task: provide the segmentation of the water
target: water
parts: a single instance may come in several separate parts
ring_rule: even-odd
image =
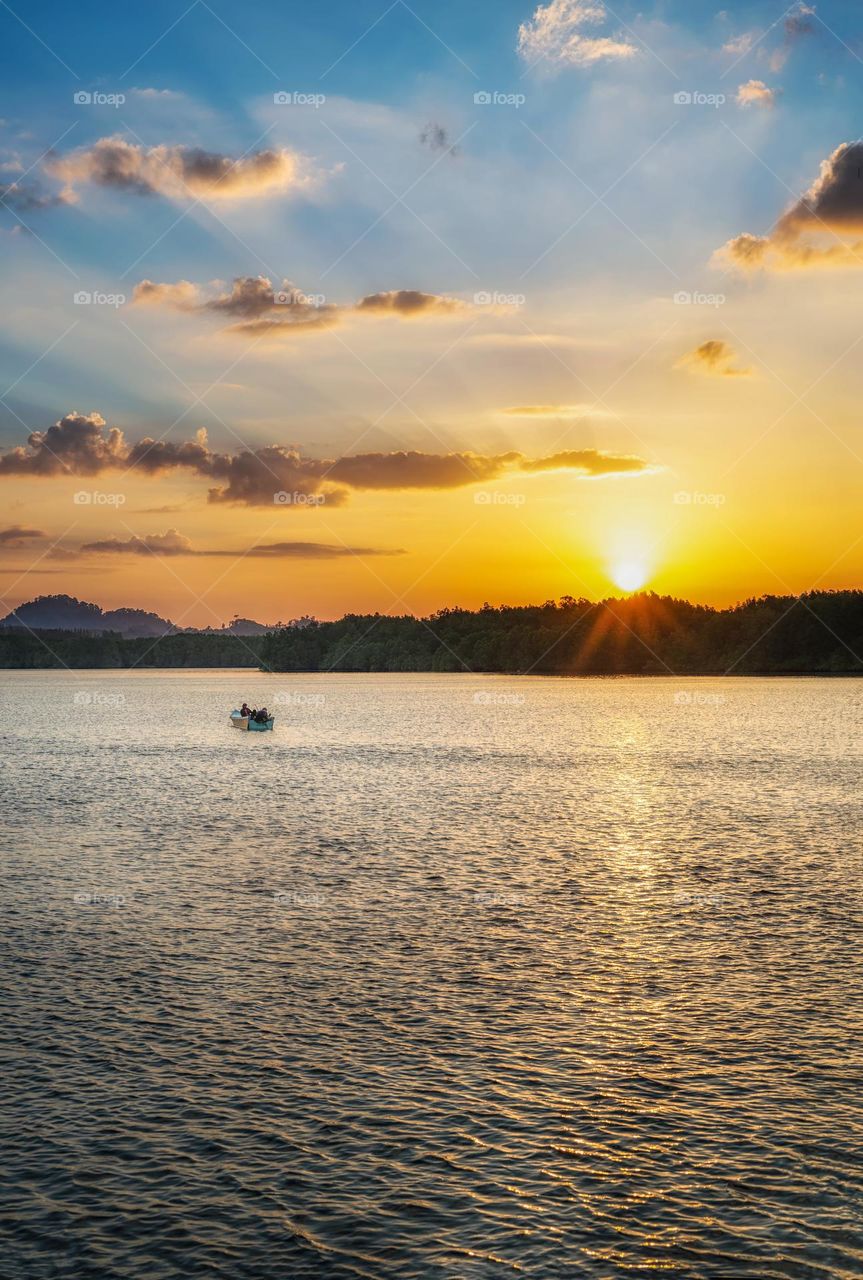
[[[4,673],[0,738],[4,814],[2,1076],[8,1134],[2,1170],[3,1228],[16,1234],[0,1263],[3,1280],[284,1280],[410,1277],[438,1280],[508,1277],[858,1277],[863,1275],[861,1044],[861,746],[863,683],[850,680],[579,680],[401,676],[267,676],[232,672]],[[238,734],[225,718],[244,696],[277,705],[275,734]]]

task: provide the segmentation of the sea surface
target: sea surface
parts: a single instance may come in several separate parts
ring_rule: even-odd
[[[2,673],[0,720],[2,975],[0,1037],[5,1155],[0,1164],[2,1280],[457,1280],[667,1277],[840,1280],[863,1276],[863,681],[839,679],[577,679],[382,675],[266,676],[253,672],[44,672]],[[238,733],[227,715],[244,698],[276,710],[275,733]]]

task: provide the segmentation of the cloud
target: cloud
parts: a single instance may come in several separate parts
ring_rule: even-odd
[[[773,270],[800,269],[821,266],[863,266],[863,181],[859,175],[863,169],[863,142],[842,143],[821,165],[820,175],[804,195],[783,213],[768,236],[760,236],[744,233],[728,242],[715,256],[716,263],[748,269],[763,267]]]
[[[777,96],[777,90],[768,87],[763,81],[753,79],[739,86],[736,97],[737,104],[743,107],[754,105],[762,107],[772,107],[775,103]]]
[[[86,544],[81,547],[81,554],[101,554],[218,557],[229,557],[237,559],[254,558],[332,559],[353,556],[381,556],[406,554],[402,549],[360,547],[312,542],[290,541],[258,545],[244,549],[196,549],[188,538],[173,528],[164,533],[141,536],[134,535],[128,539],[109,539]]]
[[[648,465],[644,459],[630,455],[613,455],[591,449],[563,451],[540,459],[520,459],[517,469],[524,472],[543,472],[555,470],[566,470],[575,471],[585,477],[599,477],[640,473],[651,473],[657,469]]]
[[[814,34],[815,26],[812,20],[816,13],[815,8],[800,2],[792,11],[786,14],[783,24],[784,38],[783,44],[771,51],[766,57],[771,71],[778,72],[784,67],[794,46],[801,40]]]
[[[43,530],[22,527],[18,524],[4,529],[0,529],[0,545],[12,548],[24,546],[28,540],[44,539],[48,536]]]
[[[507,416],[524,417],[541,417],[556,418],[564,416],[607,416],[608,412],[599,407],[587,404],[539,404],[533,405],[510,406],[499,411]]]
[[[193,551],[191,541],[175,529],[169,529],[166,533],[149,535],[142,538],[135,535],[126,540],[112,539],[86,544],[80,549],[84,552],[113,553],[168,556],[189,554]]]
[[[801,2],[793,12],[787,15],[784,20],[784,30],[787,38],[793,40],[814,33],[814,25],[810,19],[816,14],[816,9]]]
[[[447,129],[439,123],[432,121],[425,126],[419,136],[420,144],[435,152],[447,152],[454,157],[460,154],[459,148],[451,143]]]
[[[32,432],[26,448],[18,446],[0,455],[0,475],[50,476],[60,474],[88,476],[115,469],[134,470],[140,475],[151,476],[184,470],[210,481],[208,503],[253,506],[344,505],[349,490],[450,489],[483,482],[509,473],[567,469],[586,477],[652,471],[651,464],[640,458],[591,450],[572,451],[534,460],[516,451],[487,456],[470,451],[436,454],[413,451],[357,454],[328,459],[308,458],[291,446],[273,444],[228,454],[211,450],[205,430],[199,430],[193,439],[177,442],[146,437],[130,446],[118,428],[108,428],[100,414],[84,416],[72,412],[44,432]]]
[[[159,194],[174,199],[243,199],[271,196],[297,189],[309,183],[300,155],[285,149],[269,149],[242,155],[237,158],[196,148],[162,145],[147,148],[129,142],[119,136],[110,136],[64,155],[51,155],[43,166],[47,172],[66,184],[64,198],[73,199],[77,186],[89,183],[142,195]]]
[[[159,283],[148,280],[141,281],[133,290],[133,301],[139,305],[164,306],[184,312],[221,315],[239,321],[225,329],[230,333],[287,335],[330,328],[353,316],[365,317],[392,316],[402,319],[450,317],[471,311],[469,305],[456,298],[413,290],[395,290],[368,295],[351,304],[328,304],[321,295],[308,295],[285,279],[277,289],[268,277],[236,277],[227,291],[217,282],[210,282],[209,292],[186,280],[170,283]]]
[[[593,37],[582,34],[581,28],[596,26],[606,21],[608,14],[604,4],[590,0],[551,0],[550,4],[538,6],[531,20],[520,24],[518,36],[518,52],[524,60],[532,64],[544,59],[555,69],[570,66],[586,67],[604,60],[624,60],[635,56],[638,51],[635,45],[622,38]]]
[[[159,89],[152,87],[133,87],[130,91],[132,95],[144,99],[162,101],[174,101],[182,98],[183,96],[181,92],[169,89]]]
[[[83,416],[73,411],[43,432],[34,432],[29,435],[27,448],[19,446],[0,454],[0,475],[52,475],[63,473],[79,476],[96,475],[113,466],[121,465],[126,455],[122,432],[113,427],[104,435],[105,421],[98,412]]]
[[[33,182],[0,184],[0,202],[12,211],[18,213],[27,213],[37,211],[70,203],[68,196],[61,193],[46,192],[39,184]]]
[[[406,318],[430,315],[447,315],[468,310],[467,304],[455,298],[412,290],[395,290],[364,296],[356,305],[355,310],[361,314],[394,315]]]
[[[758,33],[754,31],[748,31],[734,37],[725,44],[722,48],[722,52],[741,58],[753,47],[758,37]]]
[[[736,366],[737,353],[723,340],[714,339],[706,341],[680,359],[675,367],[713,376],[744,377],[753,375],[751,368],[741,368]]]

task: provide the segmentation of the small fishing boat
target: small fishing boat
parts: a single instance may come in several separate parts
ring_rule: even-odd
[[[258,722],[247,716],[242,716],[239,710],[233,710],[229,718],[231,724],[234,728],[246,731],[255,731],[260,732],[273,730],[274,724],[274,717],[270,717],[264,722]]]

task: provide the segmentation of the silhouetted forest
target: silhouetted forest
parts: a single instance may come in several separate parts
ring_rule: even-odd
[[[74,668],[129,668],[134,666],[176,668],[260,667],[263,637],[241,637],[220,633],[181,633],[152,637],[125,638],[116,633],[50,630],[29,631],[19,627],[0,630],[0,669]]]
[[[863,674],[863,591],[812,592],[800,597],[765,596],[722,611],[648,593],[596,602],[568,597],[538,606],[443,610],[421,620],[412,616],[348,615],[336,622],[303,621],[303,625],[279,627],[260,637],[239,637],[226,633],[176,633],[155,638],[125,638],[117,634],[45,630],[34,633],[20,628],[0,630],[0,668],[260,667],[275,671],[487,672],[553,674]]]
[[[649,593],[598,602],[568,597],[538,606],[443,610],[427,618],[349,615],[338,621],[274,630],[265,637],[262,652],[263,665],[277,671],[404,671],[584,674],[777,673],[863,674],[863,600],[863,591],[813,592],[799,597],[764,596],[723,611]]]

